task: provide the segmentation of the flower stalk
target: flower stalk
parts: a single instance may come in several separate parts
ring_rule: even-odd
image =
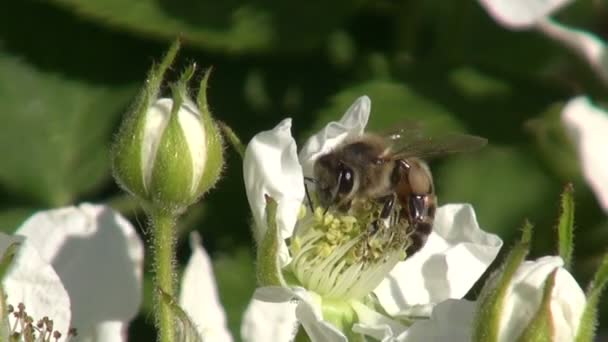
[[[173,234],[176,219],[172,214],[159,210],[151,215],[152,220],[153,232],[152,236],[153,242],[153,260],[155,275],[155,281],[158,291],[155,291],[154,299],[157,315],[156,319],[159,330],[159,340],[162,342],[175,342],[175,326],[171,307],[167,301],[163,300],[163,295],[173,297],[175,293],[174,260],[175,239]]]

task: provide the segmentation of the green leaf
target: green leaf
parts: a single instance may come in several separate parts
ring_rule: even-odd
[[[168,305],[173,315],[174,319],[176,323],[176,341],[185,342],[203,342],[202,336],[200,336],[197,330],[196,326],[191,320],[187,313],[179,306],[174,298],[167,294],[159,288],[156,290],[162,292],[162,301],[167,305]]]
[[[0,130],[0,144],[3,148],[0,172],[0,186],[44,206],[60,206],[72,202],[78,195],[91,191],[109,178],[108,141],[117,118],[125,107],[133,93],[132,86],[112,86],[89,83],[31,65],[0,50],[0,114],[3,120]]]
[[[491,140],[489,145],[476,152],[452,156],[443,160],[437,165],[431,162],[439,203],[465,202],[473,204],[481,225],[484,229],[498,233],[506,240],[513,236],[516,232],[512,227],[518,225],[522,217],[531,217],[536,222],[544,219],[554,223],[554,215],[544,216],[551,207],[551,203],[547,198],[555,197],[555,185],[531,155],[527,151],[525,146],[513,148],[509,147],[493,146]]]
[[[551,307],[552,293],[555,286],[555,281],[557,272],[557,268],[546,278],[543,290],[543,297],[538,310],[534,317],[530,322],[518,340],[521,342],[549,342],[553,341],[552,335],[555,330],[554,323],[552,317],[552,311]]]
[[[576,338],[576,342],[590,342],[594,340],[596,329],[598,322],[598,306],[601,295],[608,283],[608,254],[604,256],[604,257],[595,275],[593,280],[590,284],[586,294],[587,296],[587,302],[581,320]]]
[[[558,248],[559,254],[564,261],[564,267],[569,270],[570,270],[572,262],[572,256],[574,248],[574,214],[575,210],[573,193],[575,192],[572,184],[567,184],[561,196],[561,210],[558,222]]]
[[[281,270],[278,257],[280,245],[280,232],[276,221],[277,205],[276,201],[268,196],[266,196],[266,214],[268,227],[263,238],[258,247],[257,262],[257,270],[256,270],[259,286],[286,286]]]
[[[472,341],[485,342],[494,342],[498,341],[500,321],[505,298],[512,279],[516,271],[525,259],[528,253],[532,235],[532,226],[528,221],[524,225],[521,239],[513,248],[507,257],[500,269],[488,279],[479,297],[477,311],[475,315]]]
[[[186,0],[170,1],[142,0],[135,1],[105,0],[92,1],[84,0],[52,0],[50,2],[74,12],[79,15],[93,19],[101,24],[159,38],[172,40],[179,35],[189,42],[203,48],[238,54],[248,52],[266,52],[279,48],[291,50],[303,50],[320,46],[331,32],[340,25],[356,8],[350,1],[342,0],[330,2],[299,2],[296,7],[291,3],[259,1],[240,2],[236,1],[226,1],[222,2]]]

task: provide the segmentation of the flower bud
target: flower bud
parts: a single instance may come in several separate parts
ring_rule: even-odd
[[[221,136],[209,113],[206,98],[206,88],[209,72],[203,78],[196,104],[188,95],[187,84],[194,73],[195,65],[190,66],[172,87],[173,98],[157,98],[158,90],[162,77],[175,55],[169,54],[158,68],[153,69],[146,85],[133,110],[124,121],[114,143],[113,152],[114,175],[118,183],[127,191],[155,208],[175,212],[181,212],[215,184],[221,172],[223,161]]]
[[[490,293],[496,296],[495,300],[484,302],[493,304],[493,311],[497,313],[497,320],[491,340],[499,342],[508,341],[574,341],[577,336],[586,301],[585,294],[571,274],[563,266],[563,261],[560,257],[548,256],[532,261],[526,261],[520,264],[513,274],[504,291],[488,291],[484,288],[484,293]],[[482,314],[478,316],[477,326],[484,325]],[[492,287],[501,282],[489,281],[486,287]]]

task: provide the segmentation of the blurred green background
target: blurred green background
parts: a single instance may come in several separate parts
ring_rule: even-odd
[[[500,234],[510,247],[526,217],[537,225],[532,257],[555,252],[555,230],[559,195],[565,183],[572,180],[576,188],[577,221],[575,274],[584,288],[608,242],[608,221],[581,177],[576,157],[559,124],[559,112],[567,99],[584,92],[598,101],[605,100],[608,89],[573,55],[535,32],[508,32],[493,22],[475,0],[309,2],[157,0],[76,0],[3,2],[0,18],[0,227],[11,232],[34,211],[87,201],[108,203],[129,217],[143,235],[145,218],[137,204],[119,190],[111,178],[108,152],[112,136],[154,61],[158,61],[176,35],[182,35],[185,46],[169,78],[174,79],[188,62],[214,67],[208,97],[214,117],[230,125],[245,142],[257,132],[271,128],[284,117],[294,117],[294,133],[300,143],[314,130],[339,117],[355,98],[366,93],[372,100],[371,129],[382,129],[403,121],[420,121],[433,130],[467,132],[489,138],[489,146],[479,152],[447,158],[432,163],[440,202],[469,202],[474,204],[482,228]],[[188,212],[180,224],[179,260],[182,267],[190,254],[185,238],[190,230],[199,230],[213,259],[222,299],[233,335],[238,336],[241,317],[255,286],[250,216],[242,182],[241,159],[227,147],[227,168],[217,188]],[[602,2],[578,1],[558,15],[561,21],[602,34],[606,32],[606,8]],[[145,305],[129,334],[141,340],[154,338],[150,298],[151,282],[147,274]],[[608,301],[604,300],[600,328],[608,329]]]

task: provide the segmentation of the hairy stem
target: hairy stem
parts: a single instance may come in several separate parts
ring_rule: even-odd
[[[153,247],[153,258],[155,275],[154,279],[156,291],[154,293],[156,324],[159,331],[159,342],[175,342],[175,326],[170,306],[168,302],[163,299],[163,293],[172,298],[174,297],[174,281],[175,277],[174,273],[175,243],[174,235],[175,219],[171,213],[156,211],[151,216],[153,227],[152,231]]]

